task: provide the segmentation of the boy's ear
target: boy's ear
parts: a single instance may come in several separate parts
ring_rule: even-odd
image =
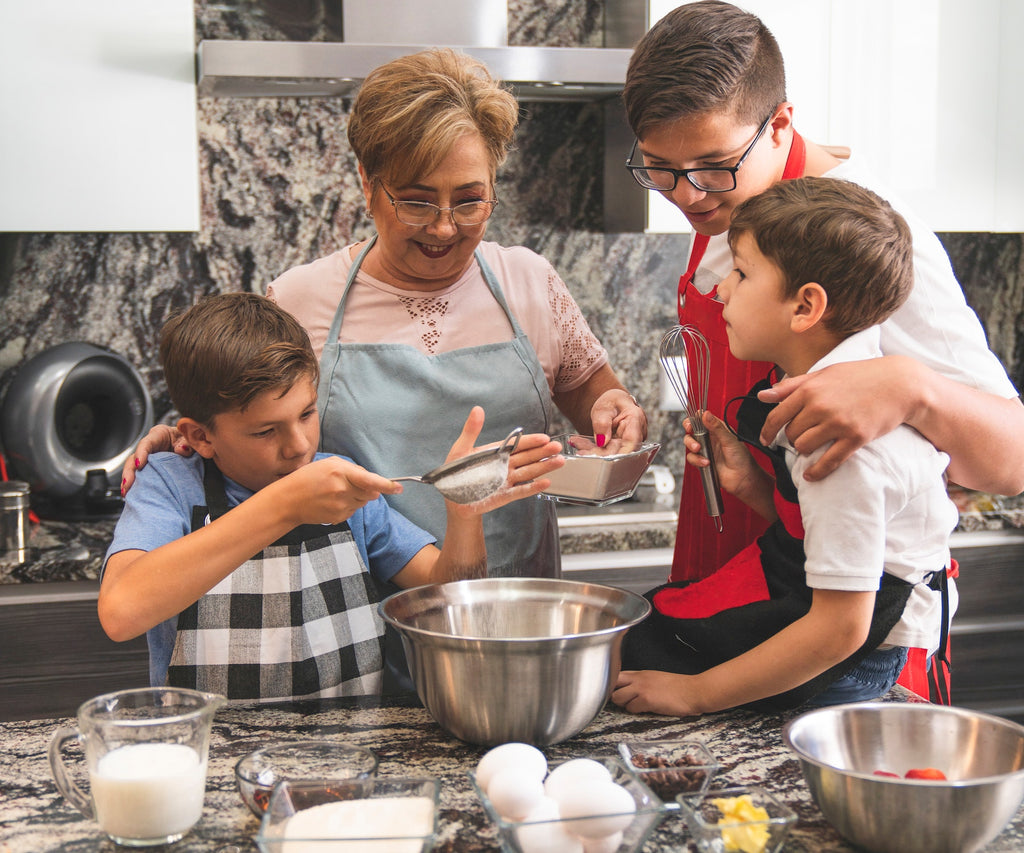
[[[209,429],[205,426],[192,418],[183,417],[178,420],[177,428],[189,445],[201,456],[208,459],[214,457],[214,449]]]
[[[818,324],[824,314],[827,307],[827,293],[819,283],[810,282],[801,286],[793,300],[794,309],[791,319],[791,330],[796,333],[804,332]]]

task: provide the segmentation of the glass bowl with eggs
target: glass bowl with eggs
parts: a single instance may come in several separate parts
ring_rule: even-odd
[[[524,743],[507,743],[491,749],[469,775],[486,813],[498,828],[501,849],[506,853],[633,853],[641,848],[666,812],[665,804],[617,757],[577,758],[549,765],[540,749]]]

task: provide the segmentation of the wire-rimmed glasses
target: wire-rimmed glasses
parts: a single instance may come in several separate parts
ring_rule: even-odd
[[[489,218],[498,203],[497,199],[467,201],[450,207],[442,207],[431,202],[412,200],[398,200],[381,184],[382,189],[393,207],[398,221],[406,225],[423,227],[434,223],[441,214],[446,212],[450,214],[455,224],[463,226],[473,226],[481,224]]]

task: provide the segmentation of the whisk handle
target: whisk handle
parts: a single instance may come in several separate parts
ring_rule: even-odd
[[[722,513],[722,500],[720,487],[708,432],[704,429],[694,430],[693,435],[700,445],[701,453],[711,462],[708,466],[700,468],[700,472],[708,515],[715,519],[718,532],[722,532],[723,528]],[[703,418],[698,417],[691,423],[700,424]]]

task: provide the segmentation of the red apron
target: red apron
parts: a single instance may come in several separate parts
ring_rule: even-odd
[[[698,580],[708,576],[735,556],[740,550],[756,540],[767,529],[767,522],[734,496],[723,492],[722,517],[724,532],[718,533],[713,519],[708,515],[700,478],[685,472],[683,480],[671,581]],[[708,243],[708,236],[695,234],[688,267],[679,284],[679,324],[696,326],[707,338],[710,349],[708,410],[720,417],[724,417],[726,404],[732,399],[746,395],[751,387],[768,375],[771,364],[738,360],[730,354],[721,303],[716,299],[717,287],[705,296],[692,283]],[[801,136],[794,131],[793,141],[783,175],[783,181],[803,177],[806,157],[806,146]]]

